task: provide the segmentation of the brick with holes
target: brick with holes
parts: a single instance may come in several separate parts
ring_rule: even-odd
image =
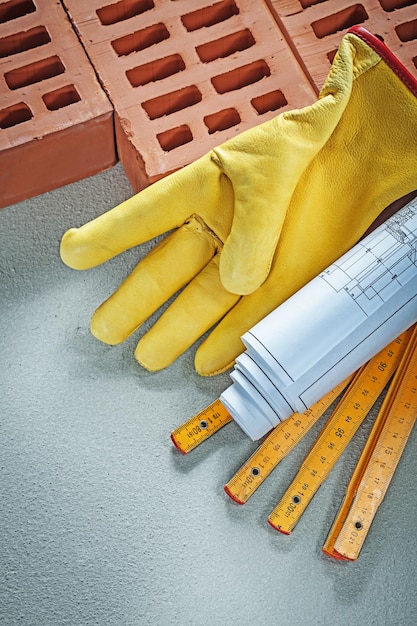
[[[417,0],[362,0],[357,2],[353,0],[267,0],[278,23],[283,26],[294,49],[317,87],[321,87],[329,70],[335,53],[342,37],[351,26],[362,25],[368,30],[382,37],[386,44],[414,76],[417,76]]]
[[[98,0],[63,0],[65,5],[104,87],[114,106],[118,153],[134,190],[138,191],[156,180],[194,160],[235,134],[269,119],[284,109],[304,106],[315,100],[316,91],[302,71],[270,12],[262,0]]]
[[[8,0],[0,4],[0,206],[4,207],[104,170],[116,162],[116,155],[112,106],[104,92],[61,4],[47,0]]]

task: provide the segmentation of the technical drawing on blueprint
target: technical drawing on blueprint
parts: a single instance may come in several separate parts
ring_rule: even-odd
[[[360,243],[342,257],[342,259],[322,273],[320,277],[337,291],[344,289],[364,312],[368,315],[372,314],[382,303],[389,300],[399,287],[405,285],[415,270],[417,263],[417,204],[414,200],[414,207],[408,205],[404,211],[391,217],[386,223],[384,229],[368,236],[366,246]]]

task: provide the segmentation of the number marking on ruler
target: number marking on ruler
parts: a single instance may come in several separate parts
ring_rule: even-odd
[[[330,417],[320,435],[310,451],[293,481],[277,505],[268,517],[268,521],[271,526],[285,534],[290,534],[318,489],[326,478],[368,413],[393,374],[402,355],[410,333],[407,331],[398,338],[392,342],[359,370],[354,380]]]
[[[414,327],[413,333],[400,364],[385,397],[369,437],[347,488],[343,502],[322,551],[335,558],[353,560],[357,559],[378,509],[383,500],[417,418],[417,327]]]
[[[340,384],[323,398],[302,414],[296,413],[276,426],[265,439],[256,451],[225,486],[224,490],[229,497],[239,504],[244,504],[264,481],[283,458],[287,456],[306,434],[348,384],[351,377]]]
[[[181,453],[186,454],[209,438],[228,423],[232,421],[232,418],[224,406],[219,399],[217,399],[174,431],[171,434],[171,439],[175,446]]]

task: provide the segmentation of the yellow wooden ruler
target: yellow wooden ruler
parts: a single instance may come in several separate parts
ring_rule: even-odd
[[[296,413],[276,426],[264,440],[256,451],[224,487],[225,492],[237,503],[244,504],[269,475],[282,459],[286,457],[301,440],[345,388],[353,376],[342,383],[302,414]]]
[[[268,521],[272,527],[286,534],[290,534],[318,489],[330,472],[363,421],[384,388],[396,370],[411,332],[407,331],[381,351],[358,371],[353,382],[333,412],[314,445],[307,456],[295,478],[277,505],[268,517]]]
[[[323,548],[323,552],[335,558],[350,560],[357,559],[378,509],[383,500],[417,418],[417,327],[415,327],[401,361],[391,383],[367,441],[348,486],[340,508]]]
[[[201,411],[171,433],[171,440],[179,451],[186,454],[206,440],[228,423],[232,421],[232,418],[224,406],[219,398]]]

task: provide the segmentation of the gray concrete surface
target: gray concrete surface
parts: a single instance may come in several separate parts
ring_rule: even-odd
[[[373,415],[366,421],[290,537],[281,535],[268,526],[266,519],[290,481],[318,432],[314,428],[293,453],[281,464],[245,506],[236,505],[223,493],[223,486],[256,447],[233,423],[229,425],[185,458],[170,443],[170,432],[213,400],[229,385],[228,374],[204,380],[193,372],[193,348],[167,370],[151,375],[134,362],[133,349],[143,329],[122,345],[113,348],[99,343],[88,332],[90,313],[106,298],[146,251],[146,246],[129,252],[99,268],[79,273],[62,265],[58,252],[60,237],[68,227],[79,225],[127,198],[132,193],[120,165],[104,173],[0,211],[1,299],[0,332],[0,469],[0,624],[6,626],[150,626],[376,625],[410,626],[417,623],[416,506],[417,440],[414,432],[357,563],[339,563],[326,558],[320,551],[339,504],[345,486],[370,427]]]

